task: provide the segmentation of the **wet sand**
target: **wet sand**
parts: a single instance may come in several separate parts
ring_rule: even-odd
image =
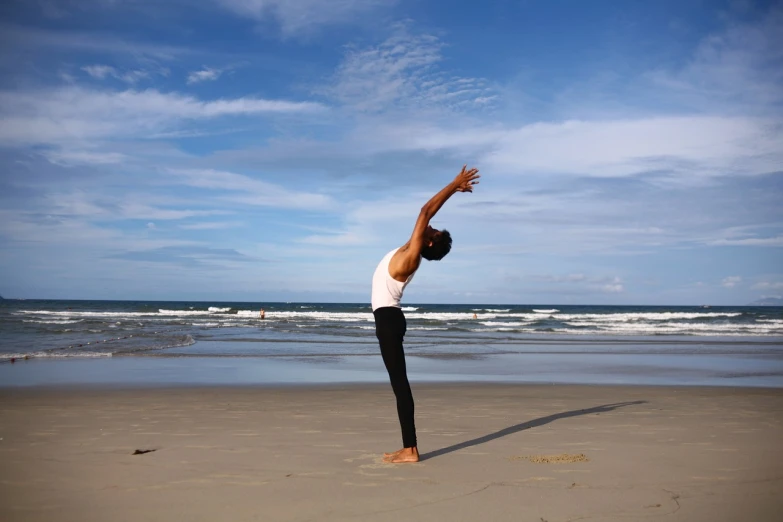
[[[0,521],[213,521],[217,520],[498,521],[649,520],[686,521],[783,520],[783,389],[481,384],[414,384],[421,463],[410,465],[383,464],[380,454],[400,447],[400,438],[393,396],[387,384],[308,387],[86,388],[7,388],[0,391]]]

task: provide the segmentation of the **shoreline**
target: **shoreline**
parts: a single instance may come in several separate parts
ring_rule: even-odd
[[[708,522],[741,520],[778,521],[783,502],[783,389],[722,387],[505,384],[498,383],[414,384],[421,463],[410,465],[382,464],[380,453],[399,448],[400,438],[393,395],[387,383],[307,386],[223,386],[122,388],[0,388],[0,518],[10,521],[194,520],[318,520],[417,521],[440,520],[654,520]]]
[[[783,388],[783,357],[777,354],[676,354],[582,353],[537,353],[473,354],[458,357],[407,353],[408,377],[412,384],[481,382],[485,383],[627,385],[748,387]],[[23,360],[0,365],[0,387],[11,388],[53,385],[64,386],[167,386],[184,387],[241,385],[250,386],[301,386],[337,383],[389,383],[380,354],[370,355],[334,355],[254,357],[238,356],[211,357],[195,355],[179,356],[122,356],[83,358],[52,358]]]

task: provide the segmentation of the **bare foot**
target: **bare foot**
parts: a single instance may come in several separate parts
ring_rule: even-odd
[[[414,463],[419,461],[419,454],[416,446],[408,448],[404,448],[392,453],[384,453],[383,461],[389,463]]]
[[[384,453],[384,459],[396,456],[400,454],[405,448],[403,448],[401,449],[391,453]]]

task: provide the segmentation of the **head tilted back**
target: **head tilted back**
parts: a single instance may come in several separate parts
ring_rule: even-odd
[[[423,248],[421,254],[424,258],[431,261],[434,260],[440,260],[448,254],[451,249],[452,243],[452,239],[450,234],[447,230],[443,230],[432,239],[432,244]]]

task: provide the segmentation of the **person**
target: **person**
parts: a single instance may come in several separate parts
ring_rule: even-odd
[[[404,289],[411,281],[421,262],[422,257],[430,261],[442,259],[451,249],[452,240],[449,231],[433,229],[429,223],[446,201],[457,192],[471,192],[479,180],[478,170],[465,165],[457,176],[422,207],[409,240],[404,245],[386,253],[373,274],[371,302],[382,359],[387,370],[396,399],[398,415],[402,433],[403,448],[394,452],[384,454],[383,460],[390,463],[410,463],[419,461],[414,420],[414,402],[407,375],[403,345],[406,323],[400,304]]]
[[[265,310],[262,308],[259,315],[260,319],[265,319]]]

